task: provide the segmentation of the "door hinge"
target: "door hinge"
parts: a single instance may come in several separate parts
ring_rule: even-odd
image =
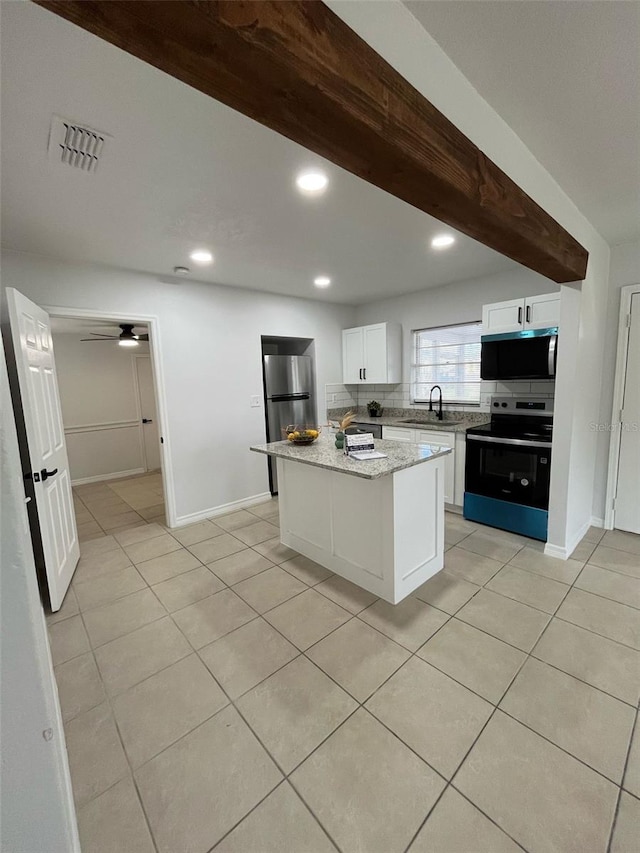
[[[630,313],[626,315],[626,328],[630,328],[631,326],[631,313]]]
[[[164,444],[164,440],[162,436],[160,438],[160,443],[163,444]]]

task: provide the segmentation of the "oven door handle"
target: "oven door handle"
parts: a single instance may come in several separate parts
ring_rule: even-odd
[[[549,338],[548,355],[548,373],[550,377],[555,377],[556,361],[555,355],[556,355],[557,336],[554,335]]]
[[[475,434],[467,434],[466,438],[469,440],[506,445],[512,445],[524,447],[537,447],[551,449],[551,442],[539,441],[525,439],[504,438],[492,436],[483,436]]]

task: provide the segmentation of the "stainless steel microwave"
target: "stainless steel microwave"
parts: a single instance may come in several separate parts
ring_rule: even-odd
[[[481,378],[487,380],[554,379],[556,371],[558,326],[544,329],[529,330],[500,334],[481,336]]]

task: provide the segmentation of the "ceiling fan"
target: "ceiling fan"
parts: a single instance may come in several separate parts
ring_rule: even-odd
[[[118,325],[122,331],[120,335],[107,335],[93,332],[89,333],[94,336],[92,337],[80,340],[84,342],[99,342],[109,340],[117,340],[119,345],[125,347],[131,347],[138,346],[139,342],[149,340],[149,334],[133,334],[134,324],[128,324],[124,323]]]

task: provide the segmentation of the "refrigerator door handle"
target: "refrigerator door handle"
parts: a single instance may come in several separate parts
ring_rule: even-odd
[[[267,398],[269,401],[276,402],[285,402],[301,400],[306,400],[310,399],[310,393],[297,393],[295,394],[284,394],[274,395]]]

